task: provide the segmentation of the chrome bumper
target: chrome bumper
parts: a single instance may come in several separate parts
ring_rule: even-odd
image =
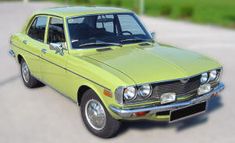
[[[8,55],[12,55],[10,56],[15,57],[15,54],[13,50],[11,48],[8,53],[10,54]]]
[[[154,114],[158,112],[167,111],[169,111],[177,109],[184,108],[188,106],[190,106],[206,101],[208,101],[213,95],[214,94],[218,93],[224,89],[224,85],[223,83],[219,83],[219,85],[215,87],[212,91],[199,97],[193,99],[189,101],[182,102],[169,104],[168,105],[150,106],[146,106],[139,108],[134,108],[124,109],[118,108],[114,106],[111,105],[109,108],[115,113],[121,117],[124,118],[130,118],[133,113],[142,112],[150,112],[147,114]]]

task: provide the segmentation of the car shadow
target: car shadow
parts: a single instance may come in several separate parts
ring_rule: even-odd
[[[183,120],[173,123],[169,124],[168,122],[159,122],[143,120],[135,121],[124,121],[121,129],[119,135],[123,134],[129,130],[131,129],[138,130],[147,130],[155,128],[167,129],[172,128],[176,129],[177,132],[183,131],[198,125],[204,124],[208,121],[209,117],[209,113],[216,111],[218,109],[223,107],[223,105],[221,101],[221,97],[219,96],[212,98],[208,104],[207,110],[206,114],[202,114],[198,116],[193,117]]]
[[[20,79],[20,75],[15,75],[10,77],[9,77],[1,81],[0,82],[0,87],[1,87],[14,81],[18,79],[19,77]]]

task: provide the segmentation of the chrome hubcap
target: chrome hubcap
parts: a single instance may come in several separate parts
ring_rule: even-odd
[[[23,61],[21,69],[22,71],[23,80],[28,83],[29,81],[30,76],[29,71],[29,69],[26,63],[24,62]]]
[[[96,130],[101,130],[105,127],[106,121],[106,116],[103,106],[102,107],[101,103],[94,99],[89,100],[86,104],[85,109],[85,115],[87,120],[91,127],[95,129]]]

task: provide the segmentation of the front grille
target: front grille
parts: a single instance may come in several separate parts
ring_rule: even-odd
[[[190,79],[186,80],[187,82],[182,82],[182,80],[176,80],[166,82],[158,83],[152,83],[151,85],[153,89],[152,94],[149,98],[145,99],[139,96],[137,96],[135,100],[131,101],[124,101],[126,105],[127,104],[131,104],[142,103],[144,99],[144,103],[145,102],[153,102],[157,101],[160,105],[160,98],[162,94],[167,93],[176,93],[177,97],[177,101],[188,100],[189,100],[196,97],[197,95],[197,90],[200,86],[201,83],[200,82],[201,75],[200,75],[189,78]],[[212,89],[218,85],[218,82],[216,81],[212,82],[208,82],[211,84]],[[138,86],[137,88],[139,88]],[[184,81],[184,78],[183,80]]]
[[[187,82],[183,82],[180,80],[168,82],[163,83],[159,83],[153,84],[153,95],[151,96],[156,96],[158,97],[163,94],[171,92],[176,93],[177,96],[184,95],[193,91],[194,91],[199,88],[200,84],[200,76],[198,76],[190,78]]]

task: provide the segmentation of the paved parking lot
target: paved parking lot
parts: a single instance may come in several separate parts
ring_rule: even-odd
[[[211,26],[203,26],[192,24],[187,22],[173,21],[160,18],[156,18],[142,17],[142,19],[150,30],[157,32],[157,39],[159,42],[166,43],[205,54],[220,61],[224,67],[224,71],[223,80],[226,85],[226,90],[222,93],[221,97],[214,98],[210,103],[208,112],[209,114],[169,125],[164,123],[144,121],[132,122],[124,123],[123,128],[120,133],[116,138],[106,140],[100,139],[90,134],[85,128],[82,122],[78,108],[74,103],[48,87],[44,87],[36,89],[27,89],[23,84],[19,76],[19,68],[15,62],[7,53],[9,46],[9,38],[11,34],[19,31],[27,18],[33,10],[49,7],[57,6],[57,4],[49,3],[35,3],[25,4],[13,2],[9,3],[0,3],[0,16],[1,20],[0,25],[0,143],[65,143],[84,142],[89,143],[108,142],[117,143],[130,142],[141,143],[146,142],[150,143],[157,142],[162,143],[175,142],[179,142],[183,143],[187,142],[194,143],[202,142],[209,143],[235,143],[235,126],[234,122],[235,114],[234,106],[235,98],[234,94],[235,90],[235,31]]]

